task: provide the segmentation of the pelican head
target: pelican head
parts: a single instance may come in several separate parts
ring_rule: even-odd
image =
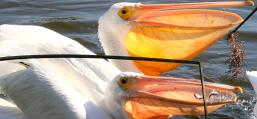
[[[106,54],[109,55],[135,56],[144,57],[163,58],[176,59],[192,59],[209,47],[222,37],[233,28],[243,21],[241,17],[234,13],[216,10],[197,9],[200,8],[219,8],[249,5],[254,5],[251,0],[245,1],[212,2],[184,3],[160,4],[152,4],[130,3],[125,2],[112,5],[109,10],[107,10],[99,20],[98,36]],[[109,60],[123,71],[142,72],[148,75],[159,75],[164,72],[169,71],[179,65],[177,64],[158,63],[138,61],[125,61]]]
[[[204,114],[203,102],[202,97],[201,88],[201,84],[198,80],[188,79],[171,78],[147,76],[142,74],[125,72],[120,74],[111,82],[107,88],[105,95],[105,109],[109,113],[114,117],[118,119],[124,118],[137,119],[163,118],[166,118],[170,115],[199,115]],[[228,103],[234,103],[237,99],[236,94],[232,91],[239,90],[243,90],[239,87],[237,87],[219,84],[206,82],[206,96],[208,107],[208,113],[212,112]]]

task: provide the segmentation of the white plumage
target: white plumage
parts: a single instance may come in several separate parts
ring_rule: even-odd
[[[50,81],[53,79],[57,80],[61,82],[61,79],[72,87],[81,95],[92,102],[81,101],[85,104],[91,105],[99,103],[103,99],[105,87],[110,80],[120,72],[117,68],[113,66],[109,63],[104,60],[98,59],[43,59],[39,60],[24,60],[24,62],[29,64],[38,66],[35,71],[30,68],[27,69],[23,66],[17,63],[20,61],[10,62],[1,62],[1,67],[6,67],[5,72],[1,72],[4,77],[9,77],[8,79],[9,85],[16,85],[15,88],[22,87],[26,85],[15,84],[16,78],[19,78],[23,76],[23,79],[19,79],[25,81],[26,78],[31,78],[31,82],[27,83],[33,83],[33,81],[38,82],[48,79]],[[0,34],[1,56],[21,55],[42,54],[56,54],[60,53],[81,54],[94,54],[75,41],[72,40],[55,32],[45,28],[37,26],[30,26],[8,25],[0,25]],[[19,97],[23,97],[30,96],[26,98],[33,100],[38,99],[31,97],[29,93],[17,93]],[[6,83],[1,83],[3,92],[7,93],[8,97],[11,94],[6,92],[4,87]],[[37,105],[37,102],[29,101],[32,106]],[[21,108],[25,108],[27,106],[21,106],[23,105],[15,103]],[[38,110],[34,109],[33,110],[35,113],[40,111],[39,107]],[[81,111],[81,115],[85,117],[85,112]],[[55,90],[55,92],[62,91],[60,85],[60,90]],[[48,118],[41,115],[37,115],[43,118]],[[54,86],[58,86],[59,84],[55,82]],[[41,87],[43,88],[49,89],[43,86]],[[16,98],[12,100],[20,100]],[[30,90],[31,92],[36,91],[34,90]],[[82,106],[81,108],[77,110],[82,110]],[[25,109],[21,111],[26,112]],[[34,117],[35,115],[29,115]],[[10,78],[11,75],[13,79]],[[51,109],[49,107],[49,112]],[[35,78],[34,80],[32,76]],[[34,77],[38,76],[37,78]]]
[[[255,93],[257,93],[257,71],[246,71],[246,73],[250,82],[252,85],[254,89]],[[255,119],[257,115],[257,105],[256,103],[253,111],[254,116],[255,114]]]
[[[76,96],[87,98],[85,99],[81,98],[80,104],[84,103],[85,107],[89,107],[91,108],[85,111],[89,114],[85,116],[86,113],[82,111],[81,104],[79,109],[75,108],[78,111],[73,118],[77,117],[78,118],[97,118],[96,115],[100,116],[105,114],[105,112],[97,113],[102,111],[102,109],[98,110],[97,104],[103,99],[106,85],[111,80],[121,71],[104,60],[96,59],[44,59],[38,60],[23,60],[23,62],[28,63],[32,66],[27,69],[16,61],[14,62],[0,62],[0,66],[6,68],[1,68],[0,76],[9,77],[8,82],[5,86],[3,82],[1,87],[15,85],[21,87],[26,86],[17,84],[13,81],[15,78],[24,77],[18,80],[25,81],[25,79],[30,79],[31,83],[41,84],[44,79],[50,82],[47,82],[56,88],[60,84],[52,82],[52,79],[68,84],[65,87],[74,87],[73,92],[77,91],[81,96]],[[45,54],[95,54],[75,41],[53,31],[42,27],[29,25],[1,25],[0,28],[0,56],[22,55]],[[124,46],[121,44],[117,45],[116,38],[110,43],[108,39],[115,37],[121,38],[125,34],[111,34],[114,36],[106,36],[106,32],[111,31],[105,28],[111,28],[115,27],[122,31],[123,27],[116,24],[110,24],[107,22],[121,18],[115,13],[124,5],[135,5],[128,3],[121,3],[112,6],[99,21],[99,37],[105,50],[116,49],[112,47],[107,46],[113,43],[117,47],[116,52],[120,51],[119,46]],[[31,109],[27,109],[26,105],[18,104],[20,100],[16,97],[23,97],[29,99],[28,102],[32,107],[40,102],[33,102],[36,97],[26,97],[26,94],[22,93],[16,93],[20,95],[13,97],[11,96],[18,106],[22,109],[26,116],[28,116],[39,119],[40,118],[50,118],[50,115],[39,114],[41,108],[33,109],[35,113],[29,113]],[[126,62],[120,62],[125,69],[129,69],[129,65],[126,65]],[[65,94],[62,90],[49,90],[53,92]],[[63,95],[63,97],[59,97],[60,101],[64,97],[75,97],[70,95]],[[6,95],[10,96],[10,91],[2,90]],[[123,48],[121,53],[127,54],[124,48]],[[41,88],[51,89],[46,85]],[[9,115],[9,113],[1,113],[1,115]],[[1,105],[5,105],[6,100],[0,104]],[[32,92],[37,93],[35,90],[27,90]],[[14,115],[9,118],[12,119],[16,117]],[[35,79],[31,76],[39,76]],[[115,26],[109,26],[106,24],[113,25]],[[10,76],[14,78],[10,80]],[[51,112],[51,108],[47,111]],[[104,118],[111,118],[107,116]],[[69,106],[75,105],[74,103]],[[66,79],[63,81],[60,79]],[[62,86],[58,87],[61,89]]]
[[[21,110],[17,108],[17,106],[5,100],[0,98],[0,119],[28,119],[24,117],[24,115]]]
[[[127,49],[125,45],[125,38],[131,27],[131,24],[127,21],[123,20],[119,15],[118,17],[118,11],[125,6],[131,7],[135,7],[141,3],[131,3],[123,2],[121,3],[117,3],[111,6],[109,10],[102,15],[99,20],[98,35],[100,41],[102,46],[103,46],[104,50],[107,55],[114,55],[129,56],[128,53]],[[110,62],[123,71],[141,72],[137,69],[137,67],[132,63],[134,62],[123,60],[110,60]]]

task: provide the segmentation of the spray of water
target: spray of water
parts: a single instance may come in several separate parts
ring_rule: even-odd
[[[230,54],[230,56],[228,60],[227,58],[226,64],[229,64],[229,71],[228,71],[232,79],[239,79],[245,76],[245,69],[243,68],[244,64],[245,54],[244,49],[244,45],[238,38],[238,34],[236,33],[232,33],[228,41],[229,44],[231,49]]]

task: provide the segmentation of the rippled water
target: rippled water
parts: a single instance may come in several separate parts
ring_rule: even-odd
[[[33,24],[43,26],[52,29],[69,37],[75,39],[94,52],[99,54],[103,53],[103,51],[99,44],[97,36],[97,22],[99,17],[113,4],[119,1],[95,0],[25,0],[0,0],[0,24]],[[204,71],[206,80],[214,82],[223,83],[231,85],[241,85],[245,90],[245,92],[239,96],[238,104],[232,105],[228,105],[214,113],[210,114],[208,118],[215,119],[250,119],[255,102],[255,94],[250,84],[247,79],[238,80],[234,81],[228,80],[226,71],[229,69],[224,62],[228,58],[229,52],[229,47],[226,40],[221,40],[211,48],[196,59],[204,62]],[[247,22],[240,30],[240,39],[245,42],[246,60],[246,66],[247,70],[257,70],[257,46],[257,12],[256,15]],[[179,75],[185,77],[197,77],[197,68],[193,66],[182,66],[169,75]],[[254,7],[244,7],[240,8],[222,9],[229,11],[233,11],[245,17]],[[157,3],[167,3],[172,1],[170,0],[127,0],[130,2]],[[197,119],[203,117],[191,116],[185,117],[175,117],[181,119]],[[171,2],[187,2],[191,0],[174,0]]]

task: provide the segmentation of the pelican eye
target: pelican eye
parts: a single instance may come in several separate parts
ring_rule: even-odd
[[[131,86],[131,82],[132,82],[130,78],[126,77],[121,77],[118,81],[118,85],[123,89],[127,89]]]
[[[118,12],[118,14],[123,20],[127,20],[133,17],[135,13],[135,8],[131,7],[125,7],[121,8]]]
[[[122,78],[121,80],[121,84],[126,84],[128,81],[128,79],[126,78]]]

